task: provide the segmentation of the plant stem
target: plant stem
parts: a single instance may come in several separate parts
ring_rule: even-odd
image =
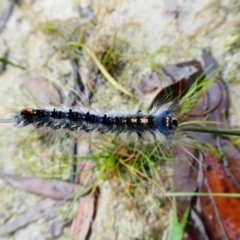
[[[225,135],[240,136],[240,130],[232,129],[224,129],[208,128],[191,127],[187,127],[189,128],[183,128],[184,131],[200,132],[205,133],[211,133],[216,134]]]

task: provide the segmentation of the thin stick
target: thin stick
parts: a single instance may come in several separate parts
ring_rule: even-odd
[[[189,128],[183,128],[184,131],[200,132],[205,133],[210,133],[222,135],[223,135],[240,136],[240,130],[232,129],[223,129],[207,128],[191,127],[187,127]]]

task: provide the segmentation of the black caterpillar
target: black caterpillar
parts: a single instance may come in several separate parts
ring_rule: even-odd
[[[148,131],[153,135],[157,134],[162,134],[165,138],[174,130],[178,127],[178,120],[171,116],[169,105],[165,105],[159,109],[152,110],[145,114],[140,111],[134,113],[119,114],[121,113],[102,113],[91,111],[84,109],[79,110],[75,109],[63,110],[56,110],[38,109],[27,107],[21,108],[19,112],[17,112],[14,118],[15,127],[21,127],[29,125],[32,125],[36,128],[46,127],[53,129],[67,129],[71,131],[82,131],[93,132],[97,131],[103,133],[108,132],[118,134],[128,132],[133,132],[140,136]]]

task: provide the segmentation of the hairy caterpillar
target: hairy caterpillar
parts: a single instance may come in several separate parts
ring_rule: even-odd
[[[84,107],[68,109],[69,110],[61,109],[49,109],[39,108],[23,107],[17,112],[12,120],[16,127],[23,127],[28,125],[32,125],[36,128],[48,128],[57,130],[58,129],[64,129],[75,132],[78,132],[82,130],[88,132],[113,133],[117,134],[124,133],[135,133],[139,137],[146,133],[150,133],[153,137],[157,138],[159,136],[164,140],[168,138],[168,136],[176,130],[178,126],[178,122],[177,118],[173,117],[171,111],[171,102],[158,108],[154,107],[146,113],[144,113],[139,110],[135,113],[131,112],[125,112],[124,114],[114,111],[101,112],[97,110],[89,109]]]

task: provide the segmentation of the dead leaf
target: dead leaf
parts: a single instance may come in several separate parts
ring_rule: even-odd
[[[189,61],[191,62],[186,62],[179,64],[173,65],[169,65],[163,68],[166,75],[170,77],[174,80],[174,83],[161,90],[154,99],[151,104],[150,109],[155,105],[158,105],[159,103],[172,101],[173,100],[180,99],[183,95],[192,85],[196,80],[196,79],[200,80],[201,75],[203,78],[203,71],[200,62],[194,61]]]
[[[223,160],[218,159],[214,154],[202,150],[203,156],[202,164],[199,173],[200,179],[198,188],[198,192],[203,193],[208,193],[210,197],[193,197],[191,200],[193,208],[198,217],[197,221],[191,215],[190,217],[187,229],[190,239],[195,239],[200,233],[199,229],[205,228],[202,236],[206,239],[205,232],[208,239],[236,239],[240,238],[240,214],[235,210],[240,208],[240,199],[232,197],[217,197],[211,196],[211,193],[239,193],[239,179],[238,175],[240,151],[232,145],[228,138],[212,134],[208,134],[190,133],[189,136],[200,141],[209,143],[217,149],[224,156]],[[198,120],[205,119],[218,122],[224,122],[225,124],[219,125],[213,124],[211,128],[226,128],[226,124],[228,120],[229,99],[225,84],[220,75],[204,95],[209,97],[207,103],[208,108],[203,115],[197,117]],[[217,65],[209,53],[205,52],[203,54],[205,66],[205,72],[208,79],[212,78],[217,69]],[[182,206],[182,199],[178,197],[178,205]],[[191,182],[191,177],[187,179]],[[184,209],[180,209],[181,213]]]
[[[39,195],[44,197],[53,199],[58,200],[62,200],[68,198],[72,198],[74,197],[74,193],[79,189],[79,185],[71,183],[66,182],[61,180],[48,180],[43,178],[33,177],[25,177],[3,174],[1,174],[0,177],[4,179],[7,183],[17,188],[33,194]],[[84,195],[90,191],[91,187],[92,186],[87,186],[89,187],[82,188],[81,196],[82,195]]]
[[[86,185],[90,182],[91,182],[93,175],[93,169],[95,165],[95,163],[94,162],[89,160],[84,160],[86,161],[82,161],[77,164],[78,180],[79,183]]]
[[[50,232],[46,235],[45,235],[47,239],[51,239],[59,237],[63,234],[64,228],[72,223],[72,219],[66,219],[66,220],[54,222],[51,227],[50,230]]]
[[[201,218],[197,212],[196,212],[194,208],[192,208],[190,214],[188,221],[188,235],[190,236],[194,236],[194,240],[209,240],[205,227]]]
[[[181,153],[180,159],[179,160],[177,155],[175,162],[174,163],[174,191],[179,192],[195,192],[197,189],[198,185],[197,180],[198,174],[199,164],[195,159],[195,158],[190,156],[191,153],[193,156],[197,154],[197,150],[189,147],[186,149],[190,152],[189,153],[185,152]],[[177,200],[177,206],[178,212],[181,216],[183,214],[186,208],[189,204],[189,202],[191,202],[192,197],[178,197]]]
[[[144,76],[143,76],[138,86],[138,89],[143,93],[148,93],[159,88],[161,89],[162,88],[161,79],[155,72],[153,72],[148,74]]]
[[[5,236],[14,232],[24,227],[30,223],[39,219],[45,215],[45,214],[49,214],[50,211],[53,216],[53,212],[51,211],[51,207],[53,207],[58,201],[50,199],[45,199],[19,216],[13,221],[10,222],[1,227],[4,229],[2,230],[4,231],[0,232],[0,236]],[[56,213],[54,210],[54,215],[55,217]]]
[[[204,200],[205,204],[201,201],[201,210],[203,218],[205,225],[208,230],[210,238],[213,239],[217,239],[216,236],[217,233],[221,235],[221,239],[227,236],[227,238],[232,239],[240,239],[240,212],[238,211],[240,204],[240,199],[235,197],[208,197],[208,202],[205,197],[200,197],[201,200],[205,198]],[[218,158],[211,153],[204,153],[204,163],[203,170],[204,174],[207,193],[211,194],[212,193],[237,193],[237,189],[235,188],[232,180],[227,174],[223,161],[219,161]],[[210,203],[214,207],[214,213],[210,214],[209,210],[206,209],[206,205],[208,206]],[[213,230],[215,227],[216,231]],[[200,191],[203,192],[203,189]]]
[[[240,191],[240,175],[239,171],[240,167],[240,152],[239,148],[233,145],[228,139],[224,138],[221,139],[221,144],[222,148],[225,158],[227,161],[227,166],[229,170],[228,176],[229,174],[233,180],[234,183],[238,190],[239,193]]]
[[[75,220],[74,229],[74,240],[85,240],[87,237],[91,228],[92,223],[95,210],[95,198],[93,195],[89,194],[79,199],[79,202],[77,215]]]

